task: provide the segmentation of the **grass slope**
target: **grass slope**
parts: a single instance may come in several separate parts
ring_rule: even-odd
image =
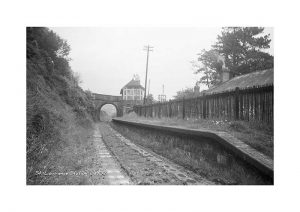
[[[67,60],[61,57],[53,58],[54,64],[54,68],[49,67],[47,60],[52,52],[48,49],[42,48],[48,38],[53,36],[47,28],[30,28],[31,32],[27,29],[27,38],[27,88],[26,93],[27,97],[26,108],[27,127],[26,144],[26,166],[27,170],[26,177],[27,184],[86,184],[85,176],[76,175],[58,176],[58,172],[66,173],[72,171],[80,172],[90,164],[94,153],[94,148],[93,144],[89,138],[92,134],[93,127],[92,113],[93,109],[89,95],[78,86],[78,82],[69,68]],[[64,62],[65,66],[61,66],[58,61]],[[36,44],[36,40],[41,42]]]

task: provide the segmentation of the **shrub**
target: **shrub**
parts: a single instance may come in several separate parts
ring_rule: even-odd
[[[46,28],[37,28],[29,27],[27,30],[27,68],[26,78],[27,82],[26,87],[27,91],[26,108],[26,126],[27,132],[26,139],[27,169],[27,183],[32,184],[37,184],[37,178],[33,172],[40,167],[46,167],[49,162],[58,158],[61,156],[62,147],[76,145],[68,142],[69,138],[66,137],[69,132],[93,127],[92,126],[92,111],[93,111],[91,99],[87,95],[78,85],[78,80],[70,68],[67,57],[68,55],[69,47],[65,41],[60,38],[53,32]],[[74,134],[75,139],[79,136]],[[50,65],[53,60],[53,67]]]

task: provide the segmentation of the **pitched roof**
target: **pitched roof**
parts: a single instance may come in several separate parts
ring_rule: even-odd
[[[133,79],[124,86],[122,88],[120,92],[121,93],[123,92],[121,91],[125,88],[131,89],[132,88],[136,88],[134,89],[140,88],[144,90],[146,89],[140,84],[140,80],[135,80]]]
[[[206,90],[202,92],[206,94],[217,93],[235,89],[236,87],[243,88],[251,87],[255,86],[272,85],[274,80],[274,73],[273,69],[268,69],[266,70],[258,71],[243,75],[235,77],[225,82],[216,85]]]

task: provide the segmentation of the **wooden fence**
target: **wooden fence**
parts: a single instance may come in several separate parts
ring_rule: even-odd
[[[147,105],[134,106],[134,110],[139,116],[152,117],[167,117],[190,118],[218,119],[229,120],[259,121],[264,123],[273,124],[273,107],[274,103],[273,92],[273,85],[268,85],[264,86],[258,86],[242,89],[237,88],[233,90],[220,93],[215,93],[187,99],[173,100],[166,102]]]

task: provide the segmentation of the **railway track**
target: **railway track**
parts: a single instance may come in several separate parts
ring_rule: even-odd
[[[103,184],[124,185],[134,184],[139,185],[210,185],[214,184],[213,182],[188,170],[155,153],[150,150],[140,146],[134,143],[130,140],[124,137],[105,123],[98,123],[96,127],[94,138],[99,145],[100,160],[102,161],[102,166],[106,174],[105,173]]]

